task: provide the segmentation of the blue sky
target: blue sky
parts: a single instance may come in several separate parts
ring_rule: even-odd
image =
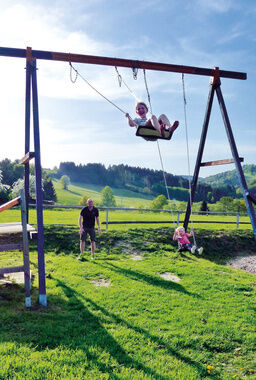
[[[29,46],[36,49],[143,60],[211,68],[218,65],[222,70],[240,71],[248,73],[247,81],[222,79],[222,90],[239,152],[247,164],[256,164],[256,109],[255,105],[256,65],[256,4],[254,0],[149,0],[145,1],[97,0],[42,1],[22,0],[1,1],[0,30],[2,36],[0,45],[6,47],[25,48]],[[121,164],[157,169],[161,168],[156,143],[147,142],[135,136],[135,129],[128,126],[124,115],[94,92],[80,79],[75,84],[71,83],[68,63],[38,61],[38,84],[42,166],[51,168],[63,161],[73,161],[77,164],[85,164],[89,162],[99,162],[106,165]],[[6,157],[13,159],[20,158],[24,155],[24,126],[25,60],[0,57],[1,105],[0,121],[1,125],[0,160]],[[159,141],[166,171],[176,174],[188,174],[181,74],[147,71],[147,77],[154,114],[166,113],[171,120],[179,119],[180,125],[170,142]],[[193,172],[209,90],[209,77],[186,75],[185,80],[187,103],[187,117],[189,133],[189,148],[191,172]],[[107,97],[133,116],[135,101],[125,87],[119,87],[114,67],[74,64],[77,70]],[[219,108],[215,100],[204,154],[203,161],[232,158]],[[140,99],[147,100],[142,71],[138,73],[138,79],[134,80],[130,69],[120,68],[120,72],[128,85]],[[233,165],[200,169],[201,177],[232,169]]]

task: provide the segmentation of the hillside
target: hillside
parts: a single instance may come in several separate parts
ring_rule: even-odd
[[[201,181],[214,187],[225,186],[229,185],[234,187],[237,188],[239,187],[239,182],[236,169],[233,170],[229,171],[228,171],[211,176],[201,179]],[[256,165],[243,165],[243,169],[247,184],[249,188],[255,188],[256,190]]]

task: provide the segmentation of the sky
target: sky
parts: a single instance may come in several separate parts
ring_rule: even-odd
[[[256,109],[255,98],[256,76],[256,4],[254,0],[96,0],[19,0],[1,0],[0,24],[1,46],[25,49],[28,45],[33,49],[131,59],[210,68],[217,66],[224,70],[247,72],[248,80],[221,79],[221,87],[239,153],[246,164],[256,164]],[[37,60],[37,68],[41,148],[41,161],[44,168],[58,167],[60,162],[71,161],[77,164],[101,163],[106,166],[120,164],[156,169],[162,169],[156,142],[148,142],[135,136],[135,128],[129,128],[124,114],[96,93],[79,76],[75,83],[71,83],[69,63]],[[153,114],[165,113],[171,120],[179,120],[180,124],[170,141],[159,141],[164,167],[167,172],[178,175],[193,174],[210,87],[210,78],[196,75],[185,75],[186,114],[188,133],[188,152],[187,149],[183,92],[181,74],[152,71],[147,71],[147,81],[150,94]],[[24,156],[25,112],[25,59],[0,57],[0,108],[0,158],[20,159]],[[74,64],[79,73],[101,93],[124,111],[135,117],[135,99],[123,84],[120,88],[115,68],[96,65]],[[219,160],[232,157],[218,103],[215,98],[204,152],[203,161]],[[147,96],[143,75],[140,69],[136,81],[130,68],[120,68],[119,72],[136,97],[147,102]],[[234,169],[234,165],[201,168],[199,176],[203,177]]]

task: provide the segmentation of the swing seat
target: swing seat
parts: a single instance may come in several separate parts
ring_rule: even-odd
[[[165,131],[165,136],[163,137],[160,133],[160,132],[156,130],[153,126],[138,126],[136,133],[136,137],[137,136],[141,137],[148,141],[156,141],[157,139],[170,140],[172,136],[172,133],[169,131]]]

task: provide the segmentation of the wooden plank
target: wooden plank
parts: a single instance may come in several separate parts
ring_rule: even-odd
[[[29,161],[35,157],[35,153],[33,152],[30,152],[26,153],[26,155],[20,160],[20,164],[25,164],[29,162]]]
[[[0,212],[2,212],[14,206],[18,205],[20,201],[20,197],[16,197],[18,198],[15,198],[12,200],[0,206]]]
[[[17,233],[22,233],[22,231],[23,231],[21,222],[16,222],[18,223],[0,223],[0,235],[4,234]],[[27,232],[36,231],[36,229],[32,226],[28,224],[27,225]]]
[[[0,268],[0,274],[11,273],[24,272],[24,266],[17,266],[15,267],[6,267]]]
[[[15,250],[22,250],[23,248],[23,244],[21,243],[18,243],[14,244],[0,244],[0,252]]]
[[[222,159],[224,160],[220,160],[205,162],[203,162],[199,165],[202,166],[210,166],[221,165],[234,163],[234,160],[232,159]],[[242,162],[244,161],[244,158],[240,157],[239,156],[239,161]]]
[[[128,59],[106,57],[77,54],[70,53],[56,52],[37,50],[31,50],[32,57],[38,59],[72,62],[92,64],[96,65],[113,66],[133,68],[171,72],[208,76],[214,76],[215,69],[210,68],[206,68],[190,66],[178,65],[155,62],[134,60]],[[27,49],[10,48],[0,47],[0,56],[5,56],[22,58],[26,58],[27,54]],[[219,75],[220,77],[244,80],[247,79],[247,74],[243,72],[238,72],[222,70],[219,70]]]

